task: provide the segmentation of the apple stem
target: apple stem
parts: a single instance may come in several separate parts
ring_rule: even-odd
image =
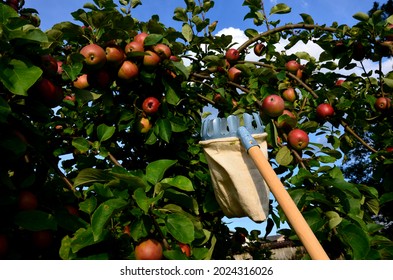
[[[151,212],[150,214],[150,218],[152,219],[154,226],[159,234],[162,240],[163,245],[166,250],[170,250],[171,248],[171,247],[165,237],[161,230],[161,229],[154,216]],[[149,210],[150,213],[152,209],[152,205]]]

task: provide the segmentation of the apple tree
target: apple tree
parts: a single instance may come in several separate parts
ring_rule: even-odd
[[[223,214],[216,201],[206,160],[199,142],[204,107],[213,106],[220,116],[260,111],[268,135],[269,157],[273,166],[331,259],[387,259],[393,256],[392,241],[375,218],[385,208],[391,207],[393,199],[392,180],[392,107],[393,75],[382,66],[391,56],[393,49],[393,18],[383,18],[379,9],[370,16],[360,12],[353,16],[359,22],[352,27],[334,22],[331,26],[315,24],[311,15],[300,14],[299,23],[283,24],[274,16],[292,12],[286,4],[277,4],[267,14],[261,0],[245,0],[243,5],[250,9],[244,18],[251,26],[244,31],[248,39],[235,48],[230,35],[213,35],[218,23],[207,16],[216,3],[210,0],[184,0],[184,7],[175,8],[173,19],[182,25],[180,30],[163,24],[155,14],[145,23],[132,17],[134,9],[144,8],[140,0],[94,0],[71,14],[76,22],[59,22],[47,31],[40,30],[37,10],[25,7],[24,1],[6,1],[0,3],[1,48],[0,65],[0,144],[2,155],[0,162],[0,257],[14,259],[227,259],[239,252],[247,251],[256,259],[268,258],[270,253],[260,247],[260,228],[250,232],[240,228],[232,235],[222,220]],[[365,147],[374,168],[372,175],[378,184],[372,186],[350,182],[339,167],[358,142]],[[268,236],[274,223],[279,227],[285,220],[285,214],[272,204],[267,222],[262,224]],[[317,58],[304,51],[292,53],[291,49],[299,42],[316,44],[323,50]],[[296,234],[290,230],[282,230],[293,242],[298,242]],[[360,131],[367,131],[367,138],[362,138]],[[284,52],[278,48],[284,41]],[[253,52],[257,59],[248,59]],[[316,137],[326,140],[317,143]]]

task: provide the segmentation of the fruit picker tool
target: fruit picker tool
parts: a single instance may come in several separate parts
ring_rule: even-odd
[[[317,260],[328,260],[329,258],[294,202],[269,163],[267,159],[266,133],[264,131],[264,127],[257,113],[245,114],[241,117],[232,115],[227,118],[218,118],[203,121],[201,134],[202,138],[201,144],[204,149],[212,178],[216,198],[226,216],[248,216],[258,222],[266,219],[269,202],[268,198],[269,194],[264,188],[268,188],[274,196],[285,214],[290,225],[294,230],[312,259]],[[253,167],[257,169],[259,177],[263,177],[263,183],[257,180]],[[254,165],[250,166],[249,158]],[[225,179],[229,176],[233,179]]]

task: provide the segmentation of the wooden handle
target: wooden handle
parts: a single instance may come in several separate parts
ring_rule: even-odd
[[[276,174],[266,158],[258,146],[254,146],[249,149],[248,152],[265,181],[279,204],[283,210],[290,224],[295,231],[303,245],[313,260],[330,260],[326,253],[302,215],[294,202]]]

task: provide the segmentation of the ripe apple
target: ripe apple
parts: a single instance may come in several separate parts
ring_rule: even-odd
[[[366,51],[362,43],[360,42],[355,42],[353,45],[353,47],[352,58],[357,61],[360,61],[364,59],[366,54]]]
[[[36,196],[36,195],[29,191],[25,190],[19,193],[18,200],[18,209],[24,211],[31,210],[35,210],[38,206],[38,200]]]
[[[33,232],[32,237],[33,245],[38,248],[40,249],[44,249],[48,248],[52,245],[53,241],[53,235],[52,231],[48,230],[44,230],[40,231],[37,231]]]
[[[163,253],[163,249],[161,244],[156,240],[152,239],[148,239],[148,240],[142,242],[135,247],[135,256],[137,260],[158,260],[162,259]]]
[[[303,75],[303,71],[301,68],[296,71],[296,76],[298,79],[302,79]]]
[[[138,34],[134,37],[134,41],[136,41],[142,44],[143,45],[144,45],[144,41],[145,39],[148,35],[147,33],[143,32],[142,32]]]
[[[229,80],[235,82],[239,80],[242,72],[238,68],[234,67],[230,67],[232,68],[229,68],[228,72],[228,76]]]
[[[118,71],[118,77],[121,79],[126,80],[130,80],[137,77],[139,74],[139,69],[137,65],[133,62],[128,60],[125,60],[122,64]]]
[[[316,114],[319,119],[324,120],[328,119],[329,118],[334,115],[335,112],[333,107],[330,104],[326,103],[321,103],[323,104],[319,104],[316,109]]]
[[[296,116],[290,111],[286,109],[285,108],[282,114],[279,118],[278,121],[277,126],[280,128],[291,128],[295,126],[297,121]],[[284,120],[280,119],[282,118],[281,116],[283,116],[286,115],[290,117],[292,119],[288,120]]]
[[[159,108],[160,104],[159,100],[157,98],[153,97],[149,97],[145,99],[142,104],[142,108],[143,110],[146,114],[151,115],[157,112]]]
[[[149,119],[144,117],[143,117],[139,120],[138,127],[139,132],[144,134],[148,132],[152,127],[152,125]]]
[[[76,102],[76,98],[74,94],[70,94],[72,95],[66,95],[63,100],[64,101],[68,101],[74,103]]]
[[[125,53],[123,49],[119,46],[114,44],[109,44],[111,45],[106,46],[105,51],[106,55],[106,59],[109,64],[114,65],[116,66],[121,64],[124,61],[125,57]]]
[[[152,51],[148,50],[143,58],[143,65],[149,68],[153,68],[157,66],[160,62],[161,60],[159,56],[159,55]]]
[[[390,146],[386,147],[386,152],[392,153],[393,151],[393,146]]]
[[[285,90],[284,90],[282,94],[284,99],[285,100],[290,102],[294,102],[296,99],[296,93],[294,89],[295,88],[290,87]]]
[[[144,47],[143,43],[142,43],[138,41],[131,41],[125,46],[125,50],[124,48],[126,54],[133,52],[144,52]]]
[[[342,85],[345,81],[344,79],[338,79],[335,84],[335,86],[337,86],[338,87]]]
[[[227,60],[231,63],[233,63],[237,61],[240,57],[240,54],[238,50],[233,48],[231,48],[227,50],[225,56]]]
[[[168,58],[172,61],[179,62],[181,61],[181,58],[175,55],[172,55]]]
[[[87,74],[83,74],[79,76],[78,76],[76,80],[73,81],[73,86],[79,89],[85,89],[89,87],[88,76]]]
[[[110,86],[112,81],[110,74],[106,68],[102,68],[96,71],[92,71],[87,74],[87,80],[89,85],[96,88],[106,88]]]
[[[159,55],[162,60],[167,59],[171,57],[171,49],[167,45],[160,43],[153,46],[153,51]]]
[[[300,64],[295,60],[292,60],[288,61],[285,65],[286,70],[291,72],[293,73],[297,72],[300,68]]]
[[[309,141],[309,137],[307,133],[303,130],[299,129],[292,129],[288,134],[288,142],[294,149],[299,151],[305,149],[308,145]]]
[[[55,76],[58,72],[58,64],[56,59],[50,55],[48,54],[44,55],[43,54],[40,58],[40,66],[44,73],[45,74],[49,76]]]
[[[65,205],[65,207],[67,211],[70,215],[77,216],[79,216],[79,212],[77,208],[75,206],[71,205]]]
[[[0,234],[0,258],[5,256],[7,254],[8,248],[8,239],[6,235],[2,234]]]
[[[265,48],[265,45],[261,43],[256,43],[254,46],[253,50],[255,55],[260,56],[261,56]]]
[[[60,75],[63,73],[63,62],[58,60],[57,61],[57,66],[58,64],[57,70],[57,74]]]
[[[374,104],[375,109],[380,112],[383,112],[389,109],[390,107],[391,100],[389,98],[385,97],[378,97]]]
[[[191,253],[191,250],[189,245],[187,244],[185,244],[180,242],[178,243],[181,250],[187,257],[190,257]]]
[[[34,84],[34,89],[39,99],[42,103],[48,107],[52,108],[58,106],[62,101],[64,97],[63,90],[60,86],[56,85],[50,80],[46,78],[42,78]]]
[[[100,46],[96,44],[90,44],[85,46],[80,50],[80,54],[82,54],[85,58],[86,65],[90,68],[94,69],[98,69],[102,67],[106,62],[106,53],[104,49]]]
[[[263,101],[261,105],[261,113],[271,117],[276,117],[281,116],[285,108],[285,104],[283,99],[278,95],[274,94],[267,96]]]

